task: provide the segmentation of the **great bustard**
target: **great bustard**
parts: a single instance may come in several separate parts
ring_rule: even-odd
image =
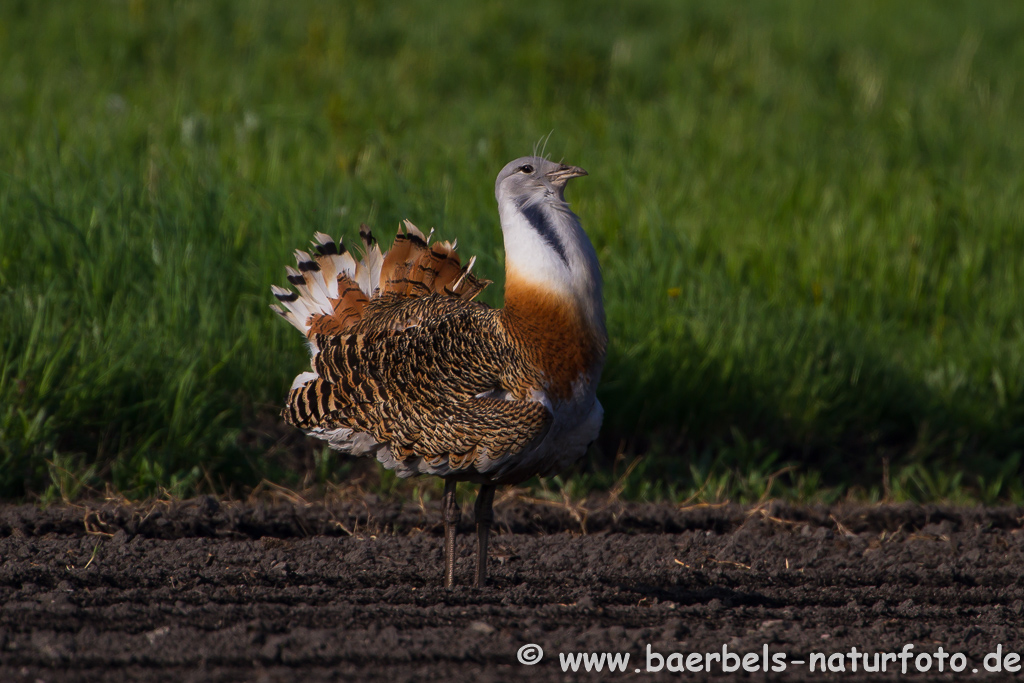
[[[285,308],[272,307],[308,338],[313,369],[295,377],[283,414],[286,421],[328,442],[331,447],[357,455],[371,455],[402,477],[430,473],[444,478],[445,586],[454,583],[455,526],[460,516],[454,493],[460,480],[482,484],[475,505],[478,540],[477,586],[485,585],[488,536],[496,487],[559,471],[577,460],[597,435],[604,414],[595,392],[604,361],[607,341],[599,264],[593,247],[563,196],[566,182],[587,172],[538,157],[524,157],[505,165],[494,184],[506,254],[505,306],[497,310],[471,300],[489,283],[471,275],[474,258],[463,268],[452,242],[434,242],[406,220],[389,251],[382,253],[368,228],[362,227],[363,257],[357,261],[341,243],[320,232],[315,237],[316,257],[297,250],[298,269],[288,268],[288,279],[297,292],[273,286],[273,293]]]

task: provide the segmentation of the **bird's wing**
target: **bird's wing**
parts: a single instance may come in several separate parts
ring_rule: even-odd
[[[345,428],[370,435],[378,442],[388,445],[398,460],[417,455],[433,465],[445,458],[453,469],[470,467],[483,456],[494,459],[526,450],[546,435],[553,416],[543,403],[527,399],[528,372],[498,323],[496,312],[485,306],[450,297],[435,295],[420,298],[384,300],[366,314],[350,335],[314,335],[313,342],[320,350],[313,363],[317,378],[291,390],[284,416],[289,422],[305,429]],[[511,400],[496,399],[495,395],[523,397]]]

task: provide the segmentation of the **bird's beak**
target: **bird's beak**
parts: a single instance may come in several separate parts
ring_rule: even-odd
[[[587,171],[578,167],[565,165],[561,165],[558,169],[547,174],[546,177],[551,183],[559,187],[563,187],[569,179],[588,175]]]

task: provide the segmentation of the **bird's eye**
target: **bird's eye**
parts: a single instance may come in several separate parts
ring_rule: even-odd
[[[526,173],[528,174],[531,173],[535,170],[534,169],[532,165],[527,164],[522,166],[517,169],[521,172]]]

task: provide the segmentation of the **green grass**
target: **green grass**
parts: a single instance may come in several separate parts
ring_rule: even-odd
[[[0,6],[0,497],[74,497],[105,486],[127,496],[243,491],[265,477],[287,485],[344,478],[354,465],[303,446],[275,417],[292,377],[306,365],[301,338],[266,309],[292,251],[321,229],[353,239],[362,220],[386,237],[406,217],[479,255],[478,271],[497,280],[486,301],[499,305],[502,261],[492,180],[502,165],[548,137],[546,152],[591,171],[568,192],[603,261],[611,346],[601,394],[607,427],[588,465],[550,485],[575,492],[612,488],[634,455],[645,456],[619,488],[631,498],[756,500],[768,495],[826,502],[844,497],[1024,503],[1020,459],[1024,446],[1024,44],[1024,10],[1012,3],[738,3],[641,0],[627,3],[376,3],[115,2],[54,5],[12,0]]]

